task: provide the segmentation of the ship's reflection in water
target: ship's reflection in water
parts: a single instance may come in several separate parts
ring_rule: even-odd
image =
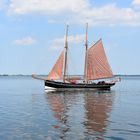
[[[76,91],[72,92],[50,92],[46,93],[46,98],[55,119],[57,123],[51,126],[55,129],[55,130],[61,139],[92,139],[96,139],[103,140],[108,126],[109,122],[108,122],[112,108],[114,97],[115,94],[111,91]]]

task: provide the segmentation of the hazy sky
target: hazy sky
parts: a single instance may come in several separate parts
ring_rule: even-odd
[[[84,51],[85,35],[85,25],[87,21],[89,24],[89,29],[88,33],[89,37],[89,46],[91,45],[99,39],[102,38],[105,49],[111,66],[114,74],[140,74],[140,0],[68,0],[0,0],[0,74],[30,74],[34,73],[41,74],[48,74],[64,46],[64,40],[65,30],[66,24],[69,24],[69,42],[70,54],[69,58],[71,70],[70,70],[72,74],[82,74],[83,72]]]

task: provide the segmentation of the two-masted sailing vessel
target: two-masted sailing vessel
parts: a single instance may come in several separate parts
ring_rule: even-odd
[[[88,46],[88,34],[87,36],[88,28],[88,24],[87,24],[85,40],[86,40],[85,47],[85,59],[84,74],[84,78],[79,77],[75,76],[73,77],[69,75],[67,75],[68,67],[68,24],[66,30],[66,35],[65,44],[64,48],[56,62],[49,74],[47,78],[43,79],[45,84],[45,90],[60,90],[79,89],[110,89],[114,84],[115,86],[116,81],[110,80],[112,81],[106,81],[105,79],[109,78],[113,78],[113,74],[110,66],[107,59],[103,46],[102,40],[100,39],[92,46],[89,49]],[[34,78],[38,78],[34,75],[33,76]],[[97,80],[101,79],[100,80],[100,81]]]

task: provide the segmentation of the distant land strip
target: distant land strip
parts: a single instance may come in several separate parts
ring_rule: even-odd
[[[0,76],[32,76],[32,74],[0,74]],[[117,75],[113,75],[118,77],[121,76],[140,76],[140,74],[134,74],[128,75],[130,74],[126,75],[128,74],[115,74]],[[48,75],[42,74],[38,74],[38,76],[46,76]],[[68,75],[71,76],[84,76],[82,75]]]

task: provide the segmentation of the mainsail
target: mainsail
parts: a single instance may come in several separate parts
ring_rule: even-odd
[[[63,77],[63,72],[64,58],[64,51],[62,51],[62,52],[58,59],[56,63],[49,74],[47,78],[49,80],[56,80],[64,78]]]
[[[88,53],[87,62],[88,62],[87,67],[87,79],[90,80],[95,80],[99,79],[108,78],[112,77],[113,75],[112,71],[107,59],[103,46],[101,38],[100,40],[95,43],[92,47],[88,49]]]

